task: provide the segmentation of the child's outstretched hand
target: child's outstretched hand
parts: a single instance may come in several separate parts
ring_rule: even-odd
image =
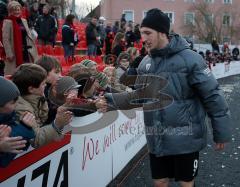
[[[4,137],[4,138],[0,140],[0,152],[5,152],[18,154],[24,151],[21,149],[24,148],[26,145],[26,140],[23,140],[22,137],[18,136],[20,137]]]
[[[36,124],[35,116],[31,113],[30,112],[26,112],[23,114],[22,121],[25,125],[26,125],[30,127],[31,127],[35,126],[33,125]]]
[[[4,138],[4,137],[8,137],[10,135],[11,131],[11,127],[7,125],[1,124],[0,127],[0,140]]]
[[[95,99],[95,105],[98,110],[98,111],[103,113],[107,112],[108,106],[107,102],[104,96],[100,96],[96,101]]]
[[[57,111],[57,112],[55,120],[55,125],[60,129],[61,129],[66,125],[67,125],[71,122],[73,117],[73,113],[70,111],[66,110],[66,108],[62,106],[60,106]]]

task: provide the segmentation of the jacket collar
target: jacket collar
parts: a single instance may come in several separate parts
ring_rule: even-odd
[[[177,34],[173,34],[169,36],[169,42],[164,48],[160,49],[154,49],[150,51],[150,57],[154,58],[159,57],[168,57],[173,55],[185,49],[189,49],[189,45],[186,40]]]

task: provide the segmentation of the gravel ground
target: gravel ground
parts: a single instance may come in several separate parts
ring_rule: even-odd
[[[232,142],[228,145],[224,151],[218,152],[214,151],[214,146],[210,130],[209,129],[208,143],[207,147],[201,151],[200,156],[200,165],[198,175],[196,179],[196,187],[240,187],[240,75],[239,75],[229,77],[220,79],[219,82],[223,90],[231,111],[233,121],[232,130]],[[113,186],[136,187],[152,187],[153,185],[150,173],[149,164],[149,159],[145,148],[138,155],[135,159],[130,162],[124,171],[120,173],[112,183],[107,186],[111,187]],[[173,187],[180,186],[176,183],[172,182],[170,186]]]

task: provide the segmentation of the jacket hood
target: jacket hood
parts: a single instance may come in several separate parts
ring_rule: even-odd
[[[185,49],[189,49],[189,43],[183,38],[177,34],[172,34],[174,35],[170,35],[170,42],[164,48],[160,49],[154,49],[150,51],[150,56],[154,58],[154,57],[158,57],[171,56]]]

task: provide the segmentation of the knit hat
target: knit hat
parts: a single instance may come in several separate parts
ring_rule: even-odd
[[[22,8],[21,4],[19,2],[15,1],[12,1],[8,3],[7,7],[8,11],[11,11],[14,7],[18,7],[18,5],[21,9]]]
[[[68,91],[72,89],[75,89],[80,87],[82,85],[80,85],[74,80],[75,79],[69,76],[65,76],[60,78],[59,78],[56,83],[56,90],[57,94],[62,94],[62,95]]]
[[[69,71],[68,76],[70,76],[74,78],[75,80],[75,76],[76,76],[83,73],[87,72],[88,67],[87,67],[80,63],[79,63],[72,65]]]
[[[0,106],[1,107],[3,106],[10,101],[14,100],[15,99],[19,96],[20,96],[20,94],[19,90],[15,84],[13,82],[2,77],[0,77]]]
[[[54,104],[60,106],[64,104],[65,102],[65,97],[64,93],[65,93],[70,90],[73,89],[81,87],[72,77],[68,76],[64,76],[64,77],[59,78],[56,83],[56,85],[51,87],[48,93],[48,99]]]
[[[108,78],[106,74],[102,72],[99,72],[95,77],[99,82],[100,87],[104,88],[107,84],[108,82]]]
[[[95,65],[97,65],[97,63],[91,60],[87,59],[83,60],[79,63],[89,68]]]
[[[149,10],[146,15],[144,19],[142,20],[141,27],[147,27],[157,31],[163,33],[169,34],[170,26],[170,20],[167,15],[160,10],[160,9],[155,8],[150,10]]]

